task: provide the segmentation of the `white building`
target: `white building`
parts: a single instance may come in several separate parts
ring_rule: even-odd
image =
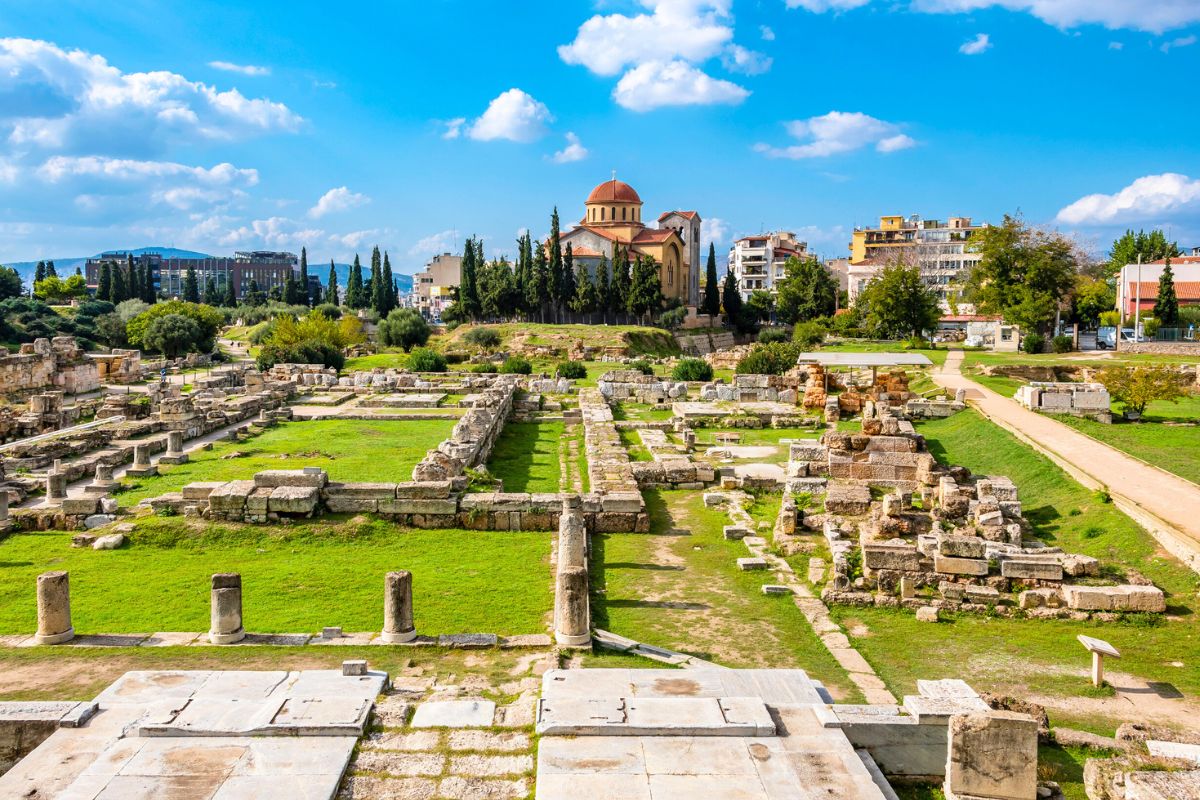
[[[426,265],[424,269],[413,276],[412,305],[428,319],[439,319],[442,313],[453,301],[454,289],[460,285],[462,256],[445,253],[433,257]]]
[[[777,283],[785,277],[784,266],[788,258],[795,256],[802,259],[808,256],[808,243],[796,239],[794,233],[785,230],[740,238],[730,249],[728,260],[728,270],[735,276],[743,299],[749,299],[752,292],[760,290],[775,292]]]

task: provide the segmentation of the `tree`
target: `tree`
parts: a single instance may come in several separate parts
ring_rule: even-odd
[[[706,279],[704,295],[702,303],[702,312],[712,316],[720,314],[720,287],[718,282],[716,261],[714,244],[710,242],[710,248],[706,265]]]
[[[160,352],[168,358],[175,358],[186,352],[191,344],[200,337],[200,328],[194,320],[180,314],[168,314],[151,320],[141,337],[141,343],[147,348]]]
[[[109,298],[100,298],[118,304],[130,298],[128,295],[126,287],[126,273],[120,266],[114,263],[111,270],[111,290]]]
[[[578,314],[592,314],[598,308],[598,298],[595,283],[590,279],[586,266],[581,262],[576,269],[574,277],[575,292],[570,304],[571,310]],[[571,251],[571,245],[568,243],[568,255]]]
[[[550,297],[555,309],[555,316],[556,320],[560,308],[568,298],[565,294],[566,282],[563,275],[563,255],[561,247],[560,226],[558,213],[556,206],[552,212],[549,244],[548,265],[550,284]]]
[[[627,302],[627,306],[629,311],[647,319],[661,309],[663,301],[660,276],[657,264],[649,255],[641,255],[634,264]]]
[[[21,297],[23,294],[23,284],[20,276],[15,268],[5,267],[0,266],[0,301],[15,297]]]
[[[617,314],[628,310],[628,294],[631,284],[630,264],[627,250],[618,245],[615,249],[612,265],[612,275],[610,283],[611,297],[611,307]]]
[[[743,300],[740,293],[737,279],[730,270],[725,277],[722,294],[722,305],[728,325],[735,326],[739,323],[742,313]]]
[[[918,267],[897,263],[883,269],[867,285],[859,295],[859,301],[865,309],[866,324],[877,337],[884,338],[901,338],[920,335],[936,326],[940,316],[937,294],[923,284]]]
[[[1177,324],[1179,320],[1179,305],[1169,256],[1158,281],[1158,292],[1153,311],[1154,317],[1160,324],[1169,326]]]
[[[289,305],[295,305],[299,304],[300,294],[294,271],[288,268],[281,291],[282,301]]]
[[[85,279],[80,275],[73,275],[64,280],[56,275],[49,275],[34,285],[34,296],[50,304],[61,304],[69,302],[73,299],[87,296]]]
[[[208,276],[205,281],[205,286],[203,296],[203,303],[213,306],[218,306],[220,302],[220,296],[217,290],[215,281],[212,276]]]
[[[110,263],[107,260],[100,263],[96,295],[97,299],[112,302],[112,272]]]
[[[401,347],[407,352],[413,348],[425,345],[431,335],[430,327],[422,315],[413,308],[400,308],[391,311],[379,324],[380,341],[385,345]]]
[[[1108,282],[1080,275],[1077,279],[1072,298],[1072,319],[1086,327],[1095,327],[1100,324],[1100,315],[1114,308],[1116,300],[1114,289]]]
[[[48,260],[46,263],[46,277],[59,277],[55,267],[53,260]]]
[[[1057,232],[1041,230],[1027,225],[1022,219],[1006,215],[1002,224],[984,228],[973,235],[968,246],[982,257],[972,270],[967,282],[968,298],[981,314],[1000,314],[1010,323],[1016,324],[1030,332],[1046,329],[1069,297],[1075,285],[1076,267],[1082,260],[1073,242]]]
[[[130,299],[138,297],[140,293],[140,289],[139,274],[136,268],[132,254],[127,252],[122,285],[123,291],[120,300]]]
[[[475,262],[478,252],[473,236],[466,241],[460,271],[460,278],[458,302],[461,311],[466,318],[472,320],[478,319],[482,311],[478,289],[477,274],[482,264]]]
[[[753,315],[755,320],[760,322],[769,321],[775,307],[775,300],[769,291],[763,290],[753,290],[745,305],[746,311]]]
[[[143,275],[143,282],[141,288],[131,293],[134,296],[136,296],[146,303],[153,304],[157,298],[157,294],[154,283],[154,276],[152,268],[148,263]]]
[[[597,311],[601,312],[605,322],[607,322],[607,314],[611,307],[611,291],[609,277],[609,262],[607,257],[602,253],[596,269],[594,288],[596,297],[595,306]]]
[[[392,271],[388,254],[385,252],[383,256],[382,275],[384,280],[385,292],[385,304],[386,313],[389,313],[398,306],[398,297],[394,275]]]
[[[98,316],[95,323],[97,335],[103,342],[111,348],[125,347],[127,343],[126,324],[119,314],[114,312]]]
[[[43,280],[47,277],[45,261],[38,261],[34,273],[34,284],[35,284]]]
[[[526,302],[531,312],[536,309],[544,322],[545,307],[549,300],[549,271],[545,247],[539,242],[534,249],[531,271],[531,279],[526,288]]]
[[[260,288],[255,278],[251,277],[248,289],[243,298],[244,304],[251,307],[256,307],[265,305],[266,301],[266,297]]]
[[[194,303],[199,302],[199,290],[196,272],[193,266],[189,264],[186,271],[183,285],[182,298],[185,302]]]
[[[382,259],[379,247],[374,246],[371,258],[371,292],[370,305],[382,318],[387,315],[387,290],[382,271]]]
[[[481,315],[486,318],[496,318],[509,315],[517,304],[516,281],[510,265],[506,258],[502,257],[490,263],[482,264],[477,275],[478,290]]]
[[[312,307],[312,298],[309,289],[309,280],[307,258],[306,247],[302,247],[300,259],[299,290],[301,304]]]
[[[150,306],[127,323],[127,331],[130,344],[135,347],[145,345],[145,336],[151,323],[165,316],[176,315],[187,317],[197,325],[188,349],[197,352],[209,352],[214,348],[217,331],[226,322],[223,313],[210,306],[177,300],[171,300]]]
[[[1154,366],[1124,367],[1108,367],[1097,373],[1097,380],[1104,385],[1113,400],[1123,403],[1127,411],[1139,416],[1144,412],[1148,404],[1155,401],[1168,401],[1174,403],[1184,396],[1183,380],[1179,372],[1167,364]]]
[[[1137,263],[1140,255],[1143,263],[1180,256],[1182,252],[1176,243],[1168,240],[1162,230],[1155,229],[1147,233],[1141,230],[1135,234],[1132,230],[1128,230],[1112,244],[1105,277],[1110,279],[1118,275],[1123,266]]]
[[[219,305],[231,308],[236,307],[237,301],[232,274],[226,276],[224,292]]]
[[[325,291],[325,301],[336,306],[340,305],[336,269],[332,258],[330,264],[326,290]]]
[[[346,305],[353,309],[362,309],[366,304],[363,295],[363,284],[361,263],[358,254],[356,254],[349,273],[345,299]]]
[[[792,255],[785,263],[785,277],[778,283],[776,304],[779,317],[784,323],[791,324],[834,315],[837,305],[837,282],[826,267],[814,258],[801,259]]]
[[[561,289],[562,305],[569,306],[573,301],[577,292],[573,248],[572,243],[567,243],[563,255]]]

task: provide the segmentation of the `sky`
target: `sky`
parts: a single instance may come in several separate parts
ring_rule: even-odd
[[[767,230],[792,229],[823,257],[846,256],[851,231],[888,213],[997,222],[1007,213],[1074,234],[1099,255],[1124,228],[1163,227],[1184,247],[1200,245],[1200,0],[527,0],[509,4],[441,0],[383,3],[271,2],[6,0],[0,10],[0,263],[155,245],[226,255],[237,249],[309,249],[310,260],[347,260],[379,244],[399,272],[414,273],[435,253],[460,250],[466,236],[482,236],[489,254],[511,253],[522,230],[544,235],[556,205],[567,228],[579,220],[590,188],[615,175],[639,190],[647,220],[671,209],[696,210],[722,258],[735,237]]]

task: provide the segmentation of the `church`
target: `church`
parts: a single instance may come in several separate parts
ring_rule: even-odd
[[[664,300],[676,299],[685,305],[698,306],[701,263],[700,249],[701,219],[696,211],[670,211],[660,215],[654,228],[646,226],[642,219],[642,200],[633,187],[614,178],[593,188],[585,203],[584,217],[574,228],[561,234],[561,245],[564,250],[569,242],[576,263],[584,265],[593,276],[602,254],[611,262],[617,246],[626,249],[631,263],[643,255],[651,257],[658,266]]]

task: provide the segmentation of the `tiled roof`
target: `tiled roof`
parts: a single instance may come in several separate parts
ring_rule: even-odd
[[[1200,282],[1192,281],[1176,281],[1174,284],[1177,297],[1180,301],[1200,301]],[[1157,281],[1142,281],[1140,294],[1143,304],[1148,299],[1152,301],[1157,298],[1159,286]],[[1138,282],[1130,282],[1127,298],[1130,302],[1136,302],[1138,297]]]
[[[600,184],[594,188],[588,197],[586,203],[603,203],[610,202],[633,203],[641,204],[642,200],[636,191],[626,183],[614,179]]]
[[[658,219],[660,222],[672,215],[678,215],[689,219],[693,219],[699,214],[694,211],[668,211],[660,215]]]

